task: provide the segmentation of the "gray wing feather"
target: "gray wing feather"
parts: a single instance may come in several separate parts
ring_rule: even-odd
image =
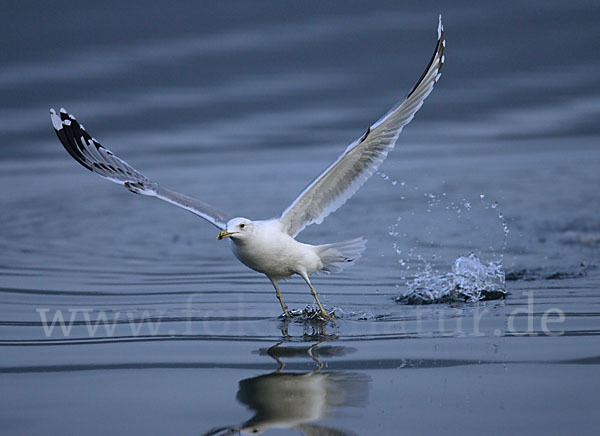
[[[372,175],[394,147],[402,128],[411,121],[425,99],[431,92],[440,75],[440,71],[444,62],[445,38],[440,14],[438,29],[438,38],[435,50],[430,62],[419,80],[406,99],[393,108],[389,112],[367,129],[365,134],[347,147],[343,154],[318,177],[306,187],[294,202],[281,214],[280,221],[288,234],[295,236],[307,226],[314,223],[319,224],[329,215],[345,203]]]
[[[104,147],[95,139],[91,137],[82,125],[78,123],[75,117],[69,114],[62,108],[58,114],[51,108],[51,118],[55,132],[68,153],[78,162],[87,169],[112,182],[123,185],[132,192],[139,194],[155,197],[185,209],[203,218],[223,231],[230,218],[227,214],[202,201],[160,187],[158,183],[148,178]]]

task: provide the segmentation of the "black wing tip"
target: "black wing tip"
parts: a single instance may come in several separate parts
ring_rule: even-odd
[[[123,161],[118,158],[89,134],[73,115],[69,113],[62,107],[58,114],[54,109],[50,110],[51,119],[57,135],[61,143],[71,157],[84,167],[93,172],[116,183],[124,184],[126,188],[137,194],[152,195],[158,185],[147,178]]]
[[[82,143],[91,140],[90,136],[78,122],[74,116],[70,114],[62,107],[58,113],[52,108],[50,110],[51,120],[55,131],[61,143],[68,153],[79,163],[90,171],[94,171],[91,164],[82,152],[82,148],[86,146]]]
[[[67,112],[66,109],[61,107],[57,114],[54,108],[50,108],[50,114],[53,126],[56,130],[61,130],[66,125],[70,125],[72,121],[76,121],[75,117]]]
[[[445,49],[445,41],[444,28],[442,20],[442,16],[443,15],[439,14],[438,23],[438,27],[437,31],[438,35],[436,46],[432,56],[427,66],[423,72],[421,76],[412,89],[408,95],[407,98],[411,96],[419,86],[424,78],[433,66],[437,56],[439,55],[439,65],[437,69],[437,74],[435,78],[435,82],[437,82],[441,75],[441,69],[445,61],[445,57],[444,53]]]

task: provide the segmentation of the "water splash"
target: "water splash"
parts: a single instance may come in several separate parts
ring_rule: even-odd
[[[311,323],[324,325],[336,320],[371,321],[375,321],[389,319],[392,313],[375,313],[368,311],[356,311],[348,309],[343,309],[337,306],[326,310],[329,314],[335,317],[332,319],[324,318],[319,308],[316,304],[307,304],[304,309],[296,308],[287,310],[292,317],[288,318],[282,313],[279,317],[279,319],[288,323],[311,325]]]
[[[408,290],[403,296],[397,297],[396,301],[407,304],[427,304],[457,302],[475,302],[485,300],[504,298],[507,294],[505,283],[505,276],[500,262],[483,263],[473,252],[467,256],[461,256],[456,259],[451,272],[441,274],[431,268],[430,264],[426,265],[425,270],[408,283]]]
[[[392,247],[396,254],[399,267],[399,278],[406,283],[408,290],[396,300],[408,304],[426,304],[461,301],[466,302],[503,298],[507,295],[503,265],[509,232],[507,221],[496,201],[490,200],[484,192],[471,199],[462,197],[454,198],[445,192],[418,192],[418,187],[405,185],[404,181],[400,186],[387,174],[379,172],[381,178],[404,193],[410,193],[411,211],[400,216],[387,228],[392,240]],[[473,250],[471,254],[458,256],[457,251]],[[452,265],[451,272],[447,272],[448,264]],[[498,220],[502,231],[498,233]]]
[[[315,304],[306,305],[304,309],[294,308],[296,309],[289,309],[288,311],[292,318],[287,318],[283,313],[278,317],[281,319],[295,322],[296,323],[303,323],[309,321],[317,321],[326,322],[331,320],[326,318],[322,314],[319,307]],[[340,318],[343,312],[339,307],[335,307],[326,312],[330,315],[332,315],[336,318]]]

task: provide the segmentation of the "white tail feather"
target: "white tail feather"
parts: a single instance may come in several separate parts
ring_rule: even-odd
[[[366,247],[367,240],[362,237],[351,240],[317,246],[315,247],[324,266],[319,270],[327,273],[338,272],[350,265],[360,258],[362,253]]]

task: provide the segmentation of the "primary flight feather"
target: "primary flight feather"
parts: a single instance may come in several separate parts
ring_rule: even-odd
[[[57,113],[51,108],[51,119],[58,138],[70,155],[84,167],[106,179],[124,186],[134,193],[155,197],[185,209],[203,218],[221,230],[217,239],[230,238],[232,251],[239,260],[247,266],[266,275],[274,286],[276,294],[285,315],[289,314],[278,287],[278,281],[294,274],[300,275],[307,283],[323,317],[330,317],[321,304],[309,276],[318,271],[337,272],[349,263],[359,259],[367,241],[362,238],[330,244],[316,245],[304,244],[294,239],[307,226],[314,223],[318,224],[347,201],[377,169],[393,148],[403,127],[411,121],[438,80],[444,60],[445,43],[441,15],[438,26],[438,39],[434,53],[425,71],[405,100],[393,107],[389,112],[368,128],[362,136],[347,147],[343,153],[313,181],[307,186],[279,218],[252,221],[246,218],[233,218],[224,212],[204,202],[164,188],[138,171],[104,147],[86,131],[76,118],[63,109]]]

